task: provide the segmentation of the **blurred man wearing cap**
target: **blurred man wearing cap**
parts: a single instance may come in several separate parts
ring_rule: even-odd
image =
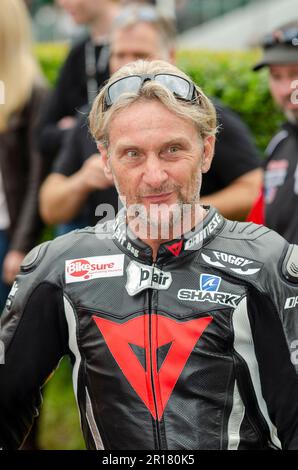
[[[255,71],[265,67],[269,68],[269,85],[272,96],[276,103],[283,111],[287,119],[280,130],[273,138],[269,144],[266,151],[267,157],[265,168],[264,195],[263,202],[258,205],[262,214],[258,221],[262,222],[282,235],[291,243],[298,243],[298,111],[298,21],[282,27],[265,37],[263,43],[263,56],[260,62],[254,67]],[[257,221],[255,216],[252,220]]]

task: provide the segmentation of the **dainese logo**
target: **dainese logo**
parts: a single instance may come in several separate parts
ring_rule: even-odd
[[[88,260],[82,259],[76,260],[70,263],[67,268],[67,273],[71,276],[78,277],[82,277],[87,280],[90,276],[90,274],[94,274],[106,270],[113,269],[114,265],[114,262],[102,263],[90,263]]]

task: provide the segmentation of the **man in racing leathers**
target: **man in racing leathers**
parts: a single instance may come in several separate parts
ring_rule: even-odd
[[[113,178],[126,210],[112,223],[76,231],[35,248],[26,258],[7,301],[2,324],[1,338],[5,353],[0,370],[0,447],[11,450],[20,446],[40,405],[40,388],[64,354],[70,355],[73,365],[73,381],[86,445],[90,449],[264,449],[274,448],[298,449],[298,379],[295,369],[297,358],[298,248],[263,226],[227,221],[214,209],[198,205],[202,173],[208,171],[212,160],[216,126],[214,107],[206,96],[177,67],[161,61],[148,62],[138,61],[124,67],[114,74],[95,100],[90,118],[91,128],[104,162],[107,177]]]

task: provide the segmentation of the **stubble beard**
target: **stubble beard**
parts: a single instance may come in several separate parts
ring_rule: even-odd
[[[178,238],[184,233],[190,231],[193,227],[199,223],[202,211],[199,202],[200,198],[201,180],[201,176],[197,174],[192,177],[190,185],[190,190],[186,196],[181,186],[174,184],[166,184],[154,189],[150,189],[150,192],[138,191],[136,195],[127,203],[126,197],[121,195],[120,186],[114,176],[115,185],[122,203],[126,209],[128,222],[132,226],[134,232],[138,232],[137,236],[142,239],[149,239],[164,240]],[[160,194],[174,192],[177,196],[177,201],[173,204],[150,204],[149,209],[145,207],[142,202],[142,198],[148,195]]]

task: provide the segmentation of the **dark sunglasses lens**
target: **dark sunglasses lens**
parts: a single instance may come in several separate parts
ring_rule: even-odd
[[[189,95],[190,93],[190,83],[186,80],[180,77],[163,74],[160,74],[155,77],[155,81],[159,82],[171,91],[176,95],[184,99],[190,99]]]
[[[141,77],[133,76],[129,77],[126,77],[122,79],[119,80],[111,85],[108,92],[111,103],[115,103],[122,94],[126,93],[137,92],[140,88],[142,81]]]

